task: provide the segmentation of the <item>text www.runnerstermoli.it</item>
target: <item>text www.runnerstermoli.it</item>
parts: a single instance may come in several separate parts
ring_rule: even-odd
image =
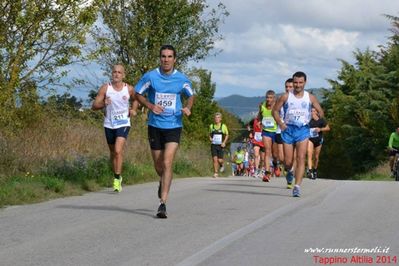
[[[312,248],[306,248],[304,249],[304,253],[320,253],[329,254],[334,253],[355,254],[371,254],[378,253],[385,254],[389,253],[390,247],[375,246],[377,247],[369,248],[361,248],[357,247],[349,248],[316,248],[318,247]]]
[[[363,265],[376,264],[397,264],[398,260],[397,256],[386,255],[390,252],[390,247],[377,246],[370,248],[361,248],[357,247],[349,248],[305,248],[304,253],[312,254],[312,262],[315,264],[329,265],[350,264],[359,264]]]

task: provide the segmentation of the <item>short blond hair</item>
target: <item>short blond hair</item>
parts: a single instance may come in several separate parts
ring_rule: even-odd
[[[222,118],[222,114],[220,112],[216,112],[214,115],[214,117],[219,116]]]

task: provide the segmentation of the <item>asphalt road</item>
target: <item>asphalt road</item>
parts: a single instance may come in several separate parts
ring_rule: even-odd
[[[214,178],[193,178],[174,180],[169,200],[167,204],[168,219],[159,219],[154,216],[158,207],[157,182],[125,187],[122,193],[116,194],[108,190],[36,204],[10,207],[0,210],[0,266],[45,265],[215,265],[321,265],[327,264],[344,265],[399,265],[399,182],[373,182],[318,180],[304,180],[301,198],[292,198],[290,190],[285,189],[285,178],[275,178],[269,183],[248,177]]]

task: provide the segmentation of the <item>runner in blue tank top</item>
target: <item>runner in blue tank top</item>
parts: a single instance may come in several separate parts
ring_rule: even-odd
[[[293,197],[300,197],[300,187],[305,168],[305,160],[309,136],[310,136],[308,123],[309,124],[312,105],[318,112],[321,118],[325,115],[316,97],[304,90],[306,82],[306,74],[302,72],[296,72],[293,76],[293,81],[294,89],[292,93],[288,92],[279,98],[273,109],[273,116],[276,121],[282,130],[281,135],[283,141],[285,170],[290,170],[293,164],[294,146],[295,148],[297,157],[295,171],[295,185],[293,189]],[[281,107],[284,107],[284,118],[281,118],[279,114]]]
[[[160,199],[160,203],[157,214],[158,218],[167,218],[166,208],[166,204],[171,184],[173,171],[172,167],[174,158],[180,141],[180,136],[182,128],[182,120],[183,114],[189,116],[194,102],[194,95],[191,87],[191,83],[185,75],[173,68],[176,61],[176,52],[174,47],[170,45],[163,45],[160,50],[160,67],[145,74],[136,85],[137,91],[137,99],[141,104],[149,109],[148,118],[148,137],[155,169],[160,178],[158,193]],[[188,97],[187,104],[183,108],[181,98],[182,94]]]

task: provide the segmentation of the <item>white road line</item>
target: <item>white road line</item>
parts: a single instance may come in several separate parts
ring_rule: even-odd
[[[298,208],[303,206],[310,202],[321,202],[314,199],[321,197],[325,197],[327,188],[325,188],[317,193],[305,198],[293,198],[293,202],[270,213],[260,218],[252,223],[245,226],[235,231],[211,244],[198,252],[178,263],[177,266],[188,266],[197,265],[203,262],[210,257],[239,239],[247,235],[264,226],[273,222],[277,219],[283,215],[291,212]],[[328,186],[328,190],[332,190],[332,186]],[[335,191],[336,185],[333,188]]]

